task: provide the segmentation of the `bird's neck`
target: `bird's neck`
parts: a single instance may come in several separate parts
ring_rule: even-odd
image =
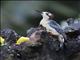
[[[42,18],[42,20],[48,21],[50,19],[48,18],[44,17],[46,18]]]
[[[48,19],[46,18],[42,18],[41,22],[40,20],[40,25],[46,25],[46,24],[48,21]]]

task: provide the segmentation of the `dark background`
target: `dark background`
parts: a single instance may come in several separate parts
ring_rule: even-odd
[[[26,30],[30,28],[30,27],[34,27],[38,26],[39,22],[42,18],[41,15],[40,15],[34,11],[37,10],[48,11],[53,13],[55,17],[54,19],[59,23],[64,20],[65,20],[70,17],[79,18],[80,18],[80,1],[1,1],[1,17],[0,21],[1,19],[0,23],[1,21],[0,27],[1,25],[1,29],[8,27],[13,29],[16,30],[17,33],[20,34],[25,35]]]

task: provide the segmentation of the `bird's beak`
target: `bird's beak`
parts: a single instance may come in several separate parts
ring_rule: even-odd
[[[42,12],[38,10],[34,10],[38,13],[41,14]]]

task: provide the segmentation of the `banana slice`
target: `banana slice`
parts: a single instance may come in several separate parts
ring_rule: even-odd
[[[4,38],[0,36],[0,46],[3,46],[5,42],[5,39]]]
[[[17,41],[16,44],[19,45],[22,43],[27,42],[31,44],[32,43],[28,37],[22,37],[24,36],[20,37]]]

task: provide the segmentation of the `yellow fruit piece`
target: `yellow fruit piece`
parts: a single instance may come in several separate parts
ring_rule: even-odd
[[[5,39],[0,36],[0,42],[1,46],[3,46],[5,41]]]
[[[24,36],[20,37],[17,41],[16,44],[19,45],[24,42],[26,42],[31,43],[31,42],[28,37],[22,37]]]

